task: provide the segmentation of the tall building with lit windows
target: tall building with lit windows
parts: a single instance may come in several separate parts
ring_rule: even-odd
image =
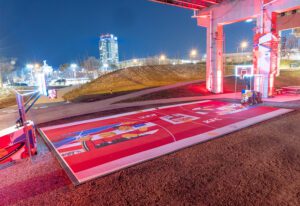
[[[112,34],[106,34],[100,36],[99,46],[100,56],[100,62],[102,70],[105,71],[114,70],[118,68],[119,61],[118,44],[118,38]]]

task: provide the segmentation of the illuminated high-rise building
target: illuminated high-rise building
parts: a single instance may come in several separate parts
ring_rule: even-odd
[[[108,34],[104,35],[101,35],[100,38],[99,45],[100,57],[100,61],[101,67],[103,71],[113,70],[117,68],[119,63],[118,44],[118,38],[112,34]]]

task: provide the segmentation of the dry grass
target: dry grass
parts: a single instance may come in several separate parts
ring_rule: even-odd
[[[15,95],[11,91],[4,89],[0,89],[0,109],[7,107],[12,106],[16,104],[16,99]]]
[[[205,64],[188,64],[184,65],[166,65],[148,66],[128,68],[110,73],[101,77],[90,83],[86,84],[79,88],[67,93],[62,97],[66,100],[73,101],[81,99],[90,95],[94,95],[93,98],[98,95],[109,94],[112,92],[117,95],[117,93],[123,94],[123,92],[127,92],[139,90],[147,88],[155,87],[173,84],[180,82],[185,82],[195,80],[205,80]],[[281,71],[280,77],[276,78],[275,85],[276,87],[280,87],[292,85],[300,85],[300,71]],[[234,65],[226,65],[225,71],[225,75],[232,75],[234,72]],[[227,86],[231,84],[230,81],[226,81]]]
[[[293,86],[297,86],[300,85],[300,70],[295,71],[289,70],[285,70],[287,71],[282,70],[280,73],[280,75],[275,81],[275,87]]]
[[[171,65],[149,66],[137,67],[129,68],[113,72],[109,74],[103,76],[90,83],[86,84],[81,87],[70,92],[64,95],[64,99],[69,100],[73,100],[83,95],[104,94],[110,93],[111,91],[115,93],[118,92],[130,91],[139,90],[147,88],[168,85],[180,82],[184,82],[189,81],[200,79],[204,79],[205,75],[205,65],[193,64],[189,64],[185,65]]]
[[[71,101],[87,95],[107,94],[121,92],[125,92],[139,90],[147,88],[161,86],[200,79],[205,79],[205,64],[187,64],[185,65],[175,65],[177,66],[170,65],[150,66],[129,68],[111,73],[101,77],[90,83],[86,84],[79,88],[67,93],[62,97],[65,99]],[[276,87],[280,87],[294,85],[300,85],[300,70],[296,71],[292,71],[281,71],[280,77],[276,78],[275,85]],[[16,103],[14,94],[6,90],[2,89],[0,91],[0,109],[3,108],[15,105]],[[231,65],[226,66],[225,74],[229,75],[233,73],[233,66]]]

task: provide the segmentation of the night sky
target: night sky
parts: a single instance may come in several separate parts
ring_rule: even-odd
[[[152,56],[164,53],[169,57],[176,57],[186,58],[192,48],[196,48],[203,54],[205,51],[206,33],[204,28],[197,27],[195,19],[191,19],[192,11],[164,5],[157,4],[146,0],[25,0],[0,0],[0,56],[13,57],[18,58],[19,64],[26,64],[27,62],[47,60],[49,65],[57,66],[61,64],[79,60],[91,56],[99,57],[98,45],[99,35],[105,33],[112,33],[119,37],[120,60],[126,59]],[[248,23],[242,22],[225,27],[226,43],[226,51],[231,52],[235,52],[238,45],[242,40],[252,41],[252,29],[255,23]]]

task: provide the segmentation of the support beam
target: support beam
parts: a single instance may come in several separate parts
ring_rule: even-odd
[[[212,4],[217,4],[220,2],[216,0],[200,0],[200,1]]]
[[[300,9],[296,10],[293,10],[288,12],[282,13],[277,16],[277,27],[278,31],[283,30],[289,29],[297,27],[300,27]],[[284,15],[281,15],[282,14]]]
[[[212,30],[216,30],[215,36],[215,40],[212,45],[213,45],[212,52],[214,56],[212,63],[213,78],[213,82],[212,86],[213,86],[211,91],[214,93],[223,93],[223,75],[224,71],[223,64],[223,26],[221,25],[215,25],[214,29]]]
[[[257,18],[261,14],[262,8],[265,2],[262,2],[262,0],[232,0],[228,1],[223,1],[223,2],[197,11],[195,17],[200,17],[206,15],[208,15],[210,11],[214,11],[214,21],[219,24],[223,24],[224,25],[239,22],[251,18]],[[295,9],[300,8],[300,0],[278,0],[274,1],[271,1],[265,5],[268,5],[264,8],[271,12],[276,12],[278,13]],[[201,17],[200,19],[197,21],[201,21]],[[246,8],[248,9],[241,9]]]
[[[183,2],[170,0],[150,0],[150,1],[163,4],[174,6],[186,9],[199,10],[204,8],[206,7],[200,6],[202,5],[188,4],[187,2]]]
[[[205,8],[208,6],[204,5],[202,4],[204,3],[195,3],[190,1],[178,0],[172,0],[175,2],[182,4],[187,4],[187,5],[201,8]]]
[[[151,1],[159,3],[171,5],[188,9],[199,10],[206,8],[212,5],[215,5],[221,2],[223,0],[149,0]]]
[[[206,74],[206,88],[213,93],[223,93],[223,77],[224,73],[223,62],[223,25],[217,24],[213,21],[213,14],[211,11],[211,14],[207,17],[209,22],[206,27],[207,27],[207,51]]]
[[[262,92],[264,98],[273,96],[274,90],[274,86],[275,78],[278,72],[278,53],[279,37],[278,32],[276,27],[277,13],[268,11],[267,9],[263,9],[263,10],[257,21],[257,32],[254,44],[256,45],[254,54],[255,64],[254,62],[255,71],[254,86],[254,90]]]

